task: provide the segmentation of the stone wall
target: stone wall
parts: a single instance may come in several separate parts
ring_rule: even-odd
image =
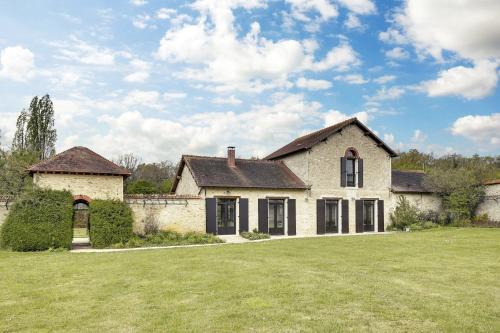
[[[185,232],[194,231],[203,233],[206,231],[205,222],[205,201],[199,197],[195,196],[165,195],[126,195],[124,199],[127,204],[132,208],[134,220],[134,232],[141,233],[143,230],[145,219],[154,217],[162,230],[170,230],[184,233]]]
[[[487,214],[490,220],[500,222],[500,184],[496,184],[486,185],[485,190],[485,197],[483,202],[479,206],[476,211],[476,215]]]
[[[61,174],[35,173],[33,176],[33,181],[35,185],[44,188],[49,188],[55,190],[68,190],[74,195],[84,195],[89,197],[92,199],[110,199],[123,200],[123,176],[93,175]]]
[[[325,141],[316,145],[309,150],[282,158],[283,162],[311,188],[308,194],[307,212],[305,216],[308,220],[301,221],[297,220],[297,224],[304,223],[309,230],[316,223],[316,199],[327,198],[340,198],[349,200],[349,233],[355,233],[355,200],[362,199],[375,199],[384,200],[385,207],[390,206],[391,168],[391,158],[387,152],[377,145],[377,143],[367,136],[354,124],[343,129],[341,133],[334,134]],[[346,150],[351,147],[355,148],[364,162],[364,180],[362,188],[340,186],[340,160],[344,155]],[[386,227],[389,220],[389,209],[384,208],[385,223]],[[377,228],[377,220],[374,227]]]
[[[198,195],[199,189],[187,165],[185,165],[182,172],[181,177],[178,183],[175,193],[181,195]]]
[[[396,193],[390,192],[390,199],[389,212],[391,212],[396,208],[398,201],[399,196],[403,195],[407,199],[414,205],[422,211],[428,211],[430,210],[438,212],[441,210],[442,203],[441,199],[437,196],[429,193]]]

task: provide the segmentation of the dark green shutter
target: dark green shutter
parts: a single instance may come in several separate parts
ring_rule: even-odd
[[[294,199],[288,199],[288,235],[296,235],[296,200]]]
[[[325,200],[321,199],[317,199],[317,234],[325,234]]]
[[[346,199],[342,200],[342,233],[349,233],[349,200],[344,200]]]
[[[266,199],[258,199],[258,220],[259,232],[266,233],[268,233],[268,200]]]
[[[346,187],[346,180],[347,176],[346,171],[346,159],[345,157],[341,157],[341,163],[340,161],[341,166],[340,179],[340,186],[342,187]]]
[[[239,230],[240,232],[249,231],[249,216],[248,199],[244,198],[240,198],[239,201]]]
[[[384,200],[378,200],[378,232],[384,232],[385,227],[384,218]]]
[[[206,198],[206,233],[210,234],[216,234],[217,232],[216,211],[216,198]]]
[[[355,208],[356,218],[355,216],[356,224],[356,233],[362,233],[364,228],[363,225],[363,200],[356,200],[355,204]]]
[[[358,187],[361,188],[363,187],[363,159],[358,159]]]

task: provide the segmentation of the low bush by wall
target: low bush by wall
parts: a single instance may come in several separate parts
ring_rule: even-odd
[[[7,248],[16,251],[40,251],[52,248],[64,248],[69,249],[71,246],[73,230],[72,229],[73,199],[71,194],[67,191],[61,191],[36,189],[20,196],[11,207],[5,222],[1,227],[0,236],[0,242],[3,248]]]
[[[92,247],[99,248],[104,248],[119,243],[125,243],[133,236],[133,223],[132,212],[129,206],[123,202],[115,200],[93,200],[90,204],[90,240]]]

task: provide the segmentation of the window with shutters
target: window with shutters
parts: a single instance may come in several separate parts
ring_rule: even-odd
[[[356,160],[358,156],[356,149],[348,148],[345,153],[346,163],[346,186],[349,187],[355,187],[356,185]]]
[[[375,219],[375,201],[373,200],[364,200],[363,203],[363,230],[366,231],[374,231]]]
[[[338,233],[339,219],[339,209],[338,200],[326,200],[325,205],[325,232],[328,233]]]

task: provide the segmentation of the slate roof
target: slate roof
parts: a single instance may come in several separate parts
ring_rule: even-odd
[[[56,155],[46,160],[32,166],[27,170],[31,173],[42,172],[49,172],[75,174],[92,174],[113,175],[130,176],[130,172],[89,149],[85,147],[78,146],[67,150]]]
[[[200,187],[252,188],[285,189],[306,189],[306,185],[281,161],[254,160],[252,159],[236,159],[236,167],[230,167],[227,162],[227,158],[197,156],[187,155],[183,155],[177,172],[177,176],[173,185],[172,191],[175,192],[183,169],[186,165],[191,172],[196,183]]]
[[[425,173],[422,171],[406,171],[392,170],[392,191],[396,193],[432,193],[432,191],[426,188],[424,184],[424,179]]]
[[[275,159],[310,149],[315,145],[325,140],[332,135],[340,131],[347,126],[352,125],[357,125],[365,134],[369,136],[382,148],[388,152],[391,157],[397,157],[396,153],[370,130],[356,118],[354,117],[326,128],[317,131],[298,138],[264,158],[270,160]]]

